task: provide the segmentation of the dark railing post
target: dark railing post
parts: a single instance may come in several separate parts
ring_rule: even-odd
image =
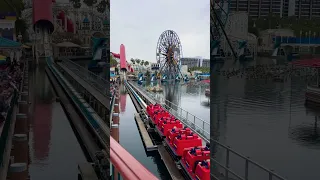
[[[227,147],[226,158],[226,165],[225,174],[226,178],[224,179],[228,179],[229,177],[229,170],[230,166],[229,168],[230,153],[229,149]]]
[[[247,159],[245,161],[245,180],[248,180],[249,172],[249,157],[247,157]]]

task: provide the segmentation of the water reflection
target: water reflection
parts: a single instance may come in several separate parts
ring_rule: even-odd
[[[44,71],[44,65],[40,64],[39,68],[29,70],[29,82],[31,106],[30,111],[30,137],[29,141],[30,155],[30,164],[29,168],[31,179],[36,180],[41,180],[45,179],[49,180],[62,179],[76,179],[78,171],[76,166],[80,162],[85,162],[86,160],[79,144],[75,136],[67,118],[60,104],[54,101],[55,94],[47,77]]]
[[[161,179],[170,179],[170,176],[159,154],[155,153],[156,154],[147,154],[146,152],[140,136],[138,130],[137,126],[133,117],[133,115],[136,111],[131,99],[128,94],[122,94],[126,99],[126,108],[125,106],[126,111],[123,111],[120,115],[120,124],[119,128],[120,134],[120,144],[134,157],[148,169],[152,173],[156,176]],[[123,89],[123,86],[119,87]]]
[[[164,98],[169,101],[176,105],[176,106],[167,103],[168,106],[172,106],[173,109],[177,110],[177,107],[178,106],[187,111],[192,114],[203,119],[209,123],[210,111],[210,99],[205,96],[205,88],[209,88],[209,84],[203,84],[193,81],[186,83],[176,83],[162,82],[161,87],[163,88],[163,92],[158,93],[154,93],[150,92],[152,94],[157,97]],[[147,82],[141,86],[147,87],[151,85],[155,87],[156,83]]]
[[[211,81],[215,85],[211,91],[212,95],[211,110],[211,137],[225,144],[229,145],[240,153],[250,157],[261,164],[269,168],[273,169],[280,174],[291,180],[310,179],[320,179],[317,169],[320,165],[319,158],[319,132],[317,116],[319,115],[307,113],[304,103],[304,98],[306,84],[305,80],[298,77],[293,77],[282,83],[278,83],[259,79],[248,79],[237,77],[228,79],[214,75]],[[242,172],[244,175],[244,161],[235,157],[231,157],[230,166],[235,172]],[[253,172],[251,176],[255,179],[268,179],[264,174],[257,169],[252,167]],[[225,151],[217,148],[215,153],[217,158],[223,163],[225,159]],[[221,67],[225,69],[236,67],[231,65]],[[254,62],[262,65],[265,60]],[[274,63],[271,59],[266,63]],[[316,114],[320,110],[313,110]]]

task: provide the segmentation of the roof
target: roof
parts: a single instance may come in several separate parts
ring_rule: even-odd
[[[0,38],[0,48],[4,47],[9,48],[7,47],[12,48],[22,47],[21,46],[22,44],[18,42],[8,39],[1,37]]]
[[[75,44],[71,42],[64,42],[56,44],[57,47],[82,47],[79,45]]]

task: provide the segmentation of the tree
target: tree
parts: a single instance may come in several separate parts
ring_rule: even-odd
[[[132,58],[129,60],[134,64],[135,64],[135,60]]]
[[[145,66],[148,66],[149,64],[148,60],[147,62],[146,60],[144,63]]]
[[[96,7],[98,12],[103,13],[105,12],[107,8],[109,9],[109,7],[106,6],[108,6],[107,0],[101,0],[99,4],[96,6],[98,7]]]
[[[150,77],[150,72],[147,70],[145,74],[146,77]]]
[[[84,3],[89,7],[93,7],[93,4],[94,6],[97,2],[97,0],[83,0]]]
[[[140,64],[141,60],[139,59],[135,59],[135,62],[138,64]]]
[[[77,9],[81,8],[81,4],[82,6],[81,1],[82,0],[69,0],[75,9]]]
[[[141,61],[140,65],[143,66],[144,64],[144,60],[141,60]]]
[[[118,63],[112,55],[110,55],[110,66],[117,66],[118,64]]]

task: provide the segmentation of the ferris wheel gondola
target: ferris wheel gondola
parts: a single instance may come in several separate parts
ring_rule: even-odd
[[[156,54],[157,62],[160,66],[160,68],[159,72],[170,80],[171,79],[175,79],[178,75],[182,77],[182,74],[180,70],[180,64],[181,66],[180,60],[182,56],[182,48],[180,40],[178,36],[175,32],[171,30],[167,30],[162,33],[159,38],[157,45]]]

